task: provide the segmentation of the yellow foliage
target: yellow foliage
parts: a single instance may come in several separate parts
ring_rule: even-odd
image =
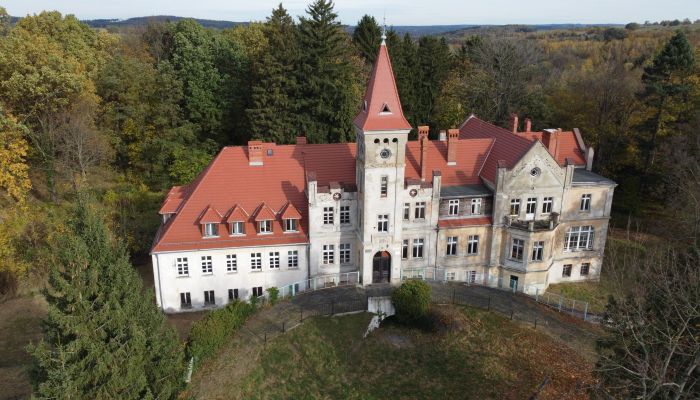
[[[13,117],[3,114],[1,107],[0,109],[0,188],[5,190],[14,200],[21,204],[25,202],[27,194],[31,188],[31,182],[28,175],[28,166],[26,160],[28,154],[29,146],[22,134],[20,125],[16,123]]]

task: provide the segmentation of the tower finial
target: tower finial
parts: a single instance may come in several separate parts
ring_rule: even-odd
[[[386,36],[386,18],[384,14],[383,21],[383,27],[382,34],[381,38],[382,40],[381,44],[384,45],[387,37]]]

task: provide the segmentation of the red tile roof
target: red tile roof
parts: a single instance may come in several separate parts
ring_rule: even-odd
[[[290,203],[288,202],[283,209],[281,213],[281,218],[284,219],[301,219],[301,215],[297,209]]]
[[[354,125],[364,131],[401,130],[408,130],[412,128],[405,118],[403,113],[386,44],[382,43],[369,80],[363,101],[363,107],[353,121]],[[390,112],[385,112],[385,107]]]
[[[236,204],[229,212],[225,222],[229,223],[234,222],[249,221],[250,215],[243,208]]]
[[[472,226],[482,226],[491,225],[492,221],[491,217],[477,217],[475,218],[470,218],[448,219],[443,219],[438,221],[438,226],[441,228],[456,228]]]
[[[457,146],[456,159],[456,165],[447,166],[447,141],[427,141],[427,171],[441,170],[442,185],[447,186],[482,183],[478,174],[492,145],[494,139],[481,139],[459,140],[452,142]],[[406,148],[406,158],[405,179],[420,179],[420,141],[409,141]],[[425,180],[430,181],[430,176]]]
[[[258,207],[254,213],[254,219],[256,222],[268,220],[276,220],[276,213],[269,208],[265,203],[261,203]]]
[[[554,149],[550,152],[555,159],[561,166],[565,166],[567,157],[573,161],[575,165],[585,165],[586,163],[584,150],[580,146],[576,137],[576,134],[572,131],[562,131],[553,134],[558,135],[558,146],[554,146]],[[545,147],[549,148],[550,146],[551,134],[547,134],[543,132],[518,132],[517,135],[531,141],[535,141],[538,140],[543,143]]]
[[[208,205],[198,220],[200,224],[211,223],[221,223],[224,217],[215,209]]]
[[[182,202],[184,198],[188,193],[189,184],[185,186],[175,186],[171,188],[166,197],[160,210],[159,209],[159,214],[168,214],[175,213]]]

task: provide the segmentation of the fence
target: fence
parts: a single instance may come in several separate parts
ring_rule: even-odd
[[[279,287],[279,296],[284,297],[292,297],[304,292],[340,286],[351,285],[355,285],[359,284],[359,272],[350,272],[348,273],[344,273],[323,275],[302,281],[296,282]]]
[[[519,284],[517,280],[475,273],[474,271],[461,270],[449,271],[443,268],[431,267],[424,268],[419,268],[405,269],[401,271],[401,279],[420,279],[428,281],[443,282],[457,282],[469,285],[478,285],[525,295],[533,299],[537,302],[553,308],[560,312],[567,312],[584,320],[589,320],[588,302],[567,298],[559,295],[555,295],[545,292],[544,285],[532,284]]]

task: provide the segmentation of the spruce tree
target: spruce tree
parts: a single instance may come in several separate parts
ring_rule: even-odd
[[[365,14],[358,23],[353,33],[353,42],[362,56],[368,64],[373,64],[376,58],[381,40],[381,30],[374,17]]]
[[[299,89],[297,99],[299,105],[300,127],[305,133],[311,143],[346,142],[352,138],[352,119],[359,108],[361,91],[357,85],[359,72],[348,51],[350,47],[349,38],[341,26],[333,9],[333,3],[329,0],[317,0],[307,7],[308,17],[301,17],[298,31],[300,58],[296,71]]]
[[[428,124],[435,130],[434,112],[437,97],[441,90],[451,66],[451,53],[444,37],[439,39],[431,36],[424,36],[419,39],[418,45],[417,60],[418,68],[415,89],[416,102],[415,117],[417,123]]]
[[[167,326],[163,315],[152,302],[152,293],[143,292],[140,279],[130,264],[123,244],[112,240],[104,223],[96,211],[82,200],[74,219],[56,247],[55,263],[51,268],[48,288],[44,291],[49,307],[44,326],[44,336],[40,344],[28,347],[34,360],[31,372],[35,398],[63,398],[72,399],[95,398],[108,399],[175,398],[183,380],[184,369],[182,347],[174,330]]]
[[[417,46],[411,37],[407,32],[404,36],[402,40],[392,28],[387,34],[387,44],[392,63],[392,67],[404,114],[411,125],[415,127],[423,123],[417,119],[415,112],[417,104],[416,96],[417,72]]]
[[[293,143],[298,132],[296,113],[297,102],[295,98],[297,91],[297,83],[294,69],[298,59],[298,48],[296,40],[296,26],[292,18],[280,4],[272,13],[265,24],[264,32],[269,44],[259,61],[255,63],[253,74],[254,83],[252,87],[251,106],[246,112],[251,128],[251,133],[254,138],[283,143]]]

